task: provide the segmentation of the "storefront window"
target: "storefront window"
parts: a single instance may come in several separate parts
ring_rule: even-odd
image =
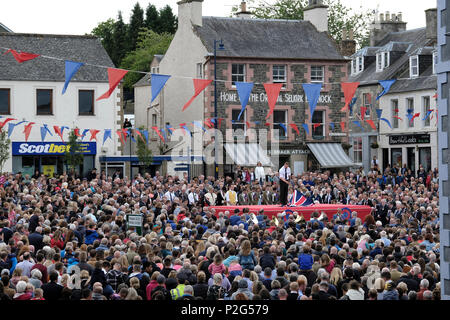
[[[391,150],[391,166],[394,166],[396,163],[400,168],[402,165],[402,149],[400,148],[394,148],[392,149]]]
[[[431,170],[431,148],[427,147],[423,148],[419,148],[419,163],[424,167],[425,171],[427,171]]]

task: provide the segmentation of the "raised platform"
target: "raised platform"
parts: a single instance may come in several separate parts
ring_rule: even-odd
[[[229,211],[231,215],[235,209],[239,209],[241,215],[244,208],[249,208],[251,213],[258,214],[261,209],[264,209],[264,214],[268,216],[271,220],[273,216],[288,210],[302,214],[306,220],[309,220],[313,212],[318,211],[320,215],[323,211],[327,216],[330,221],[337,212],[339,208],[342,209],[342,214],[349,217],[351,212],[356,211],[359,217],[363,222],[367,215],[371,215],[372,208],[369,206],[352,205],[332,204],[318,204],[304,207],[282,207],[279,205],[268,205],[246,206],[215,206],[209,207],[215,209],[217,215],[221,212]]]

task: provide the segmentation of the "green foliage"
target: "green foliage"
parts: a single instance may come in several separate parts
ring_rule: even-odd
[[[91,34],[97,36],[101,41],[103,46],[110,57],[112,57],[114,50],[113,38],[114,28],[115,23],[114,19],[108,19],[107,21],[103,22],[100,23],[97,27],[92,30]]]
[[[359,47],[363,47],[368,44],[369,30],[369,25],[373,18],[373,13],[369,10],[363,11],[361,6],[360,13],[352,13],[352,8],[346,6],[339,0],[324,0],[324,4],[329,5],[328,16],[328,20],[329,34],[339,43],[342,39],[342,32],[344,29],[349,30],[353,30],[355,39]],[[303,16],[304,8],[309,5],[307,0],[277,0],[273,5],[264,0],[248,0],[249,9],[256,18],[267,19],[303,20]],[[232,14],[239,10],[238,6],[232,7]]]
[[[10,155],[10,147],[11,141],[8,137],[8,135],[7,131],[1,129],[0,134],[0,173],[4,172],[3,171],[3,167],[6,161],[9,159]]]
[[[151,30],[157,32],[157,28],[159,20],[159,16],[158,12],[154,4],[149,3],[148,8],[147,6],[146,12],[145,27],[149,30]]]
[[[128,36],[127,40],[128,44],[128,49],[132,51],[136,49],[138,38],[142,28],[144,27],[144,11],[140,6],[138,2],[137,2],[134,7],[130,18],[130,22],[128,28]]]
[[[171,6],[167,5],[159,11],[158,26],[156,30],[155,31],[159,33],[168,33],[173,34],[176,32],[177,26],[177,20],[175,16],[172,11]]]
[[[128,28],[124,22],[122,16],[122,14],[119,10],[118,18],[114,25],[113,32],[113,51],[111,57],[112,60],[116,66],[120,65],[122,60],[128,52],[127,38]]]
[[[152,157],[152,152],[148,147],[148,146],[147,142],[144,142],[145,138],[144,139],[144,140],[139,137],[136,137],[137,148],[136,153],[140,162],[142,162],[145,166],[149,166],[151,165],[153,160]],[[139,129],[142,133],[145,129],[142,125]]]
[[[69,139],[67,143],[67,146],[66,151],[64,155],[64,159],[71,170],[71,171],[75,171],[75,170],[77,166],[82,164],[84,159],[84,155],[80,152],[80,142],[79,138],[75,135],[75,131],[73,130],[72,130],[69,135]]]
[[[164,54],[167,50],[173,38],[173,35],[168,33],[159,34],[150,30],[145,29],[139,33],[139,36],[136,50],[129,53],[127,55],[123,60],[120,67],[129,70],[143,71],[150,72],[150,64],[155,54]],[[133,85],[143,77],[143,74],[131,72],[124,77],[124,88],[132,88]]]

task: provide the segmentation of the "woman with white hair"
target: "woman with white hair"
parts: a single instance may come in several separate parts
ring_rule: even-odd
[[[40,270],[38,269],[33,269],[31,272],[31,278],[29,279],[29,283],[31,283],[34,287],[35,288],[41,288],[42,283],[41,278],[42,280],[42,274]]]
[[[32,298],[32,294],[26,290],[27,288],[27,284],[26,282],[21,280],[21,281],[18,282],[16,286],[16,292],[13,297],[13,300],[29,300]]]

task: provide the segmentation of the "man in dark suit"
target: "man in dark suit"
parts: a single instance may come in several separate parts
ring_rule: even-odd
[[[46,301],[53,301],[57,300],[61,297],[61,293],[63,289],[62,285],[57,284],[58,276],[58,272],[53,270],[50,274],[49,279],[50,277],[50,282],[42,285],[43,295]]]
[[[331,188],[328,188],[326,192],[322,197],[322,203],[327,204],[331,204],[335,197],[334,196],[332,192],[331,193]]]
[[[270,187],[265,187],[265,189],[262,195],[262,201],[263,205],[271,205],[273,204],[272,199],[272,193]]]
[[[32,233],[28,236],[29,244],[34,246],[36,252],[41,249],[43,248],[43,241],[42,228],[40,227],[38,227],[34,230],[36,231]]]
[[[387,204],[385,199],[381,199],[381,203],[376,206],[375,219],[381,221],[383,226],[388,223],[388,217],[387,219],[389,209],[388,204]]]

